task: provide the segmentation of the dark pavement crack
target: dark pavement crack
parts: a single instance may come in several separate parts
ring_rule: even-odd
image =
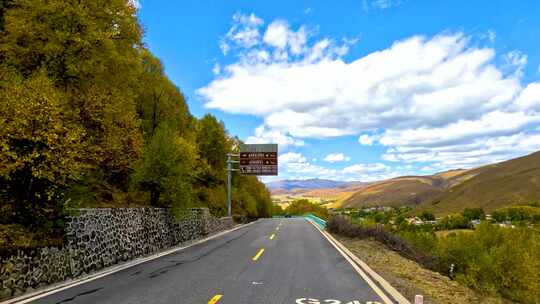
[[[76,295],[70,298],[65,299],[56,303],[57,304],[65,303],[68,302],[72,301],[76,298],[80,296],[82,296],[94,293],[104,288],[105,287],[101,287],[99,288],[98,288],[83,292]]]
[[[191,259],[178,261],[169,261],[171,262],[175,262],[174,264],[162,267],[157,269],[151,273],[148,277],[151,278],[155,278],[161,275],[166,273],[170,270],[181,265],[190,263],[198,261],[203,258],[209,255],[215,251],[219,249],[240,238],[250,231],[248,230],[235,237],[230,239],[215,247],[214,247],[207,251]]]

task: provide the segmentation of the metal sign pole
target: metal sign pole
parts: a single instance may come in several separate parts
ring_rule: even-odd
[[[232,216],[232,189],[231,191],[232,185],[232,171],[238,171],[238,169],[233,169],[231,164],[238,163],[240,162],[232,160],[233,155],[234,156],[239,156],[238,154],[228,153],[227,156],[227,206],[228,210],[227,214],[229,217]]]
[[[230,218],[231,214],[231,192],[232,172],[231,154],[227,154],[227,198],[228,212],[227,214]]]

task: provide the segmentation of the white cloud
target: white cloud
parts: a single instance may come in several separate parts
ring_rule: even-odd
[[[532,110],[540,113],[540,82],[534,82],[536,83],[531,83],[522,91],[517,99],[516,103],[521,109],[528,110]]]
[[[396,130],[388,130],[383,134],[379,140],[381,144],[388,146],[421,147],[437,147],[458,145],[462,145],[481,138],[488,138],[502,136],[506,136],[517,133],[529,126],[540,124],[540,115],[527,115],[522,112],[509,113],[503,112],[496,111],[486,114],[477,120],[461,120],[442,127],[433,128],[423,128]]]
[[[375,136],[364,134],[359,137],[358,142],[362,145],[369,146],[373,145],[373,143],[379,139],[379,136]]]
[[[260,37],[259,28],[264,22],[263,20],[252,13],[249,15],[239,13],[235,13],[232,18],[233,19],[232,26],[223,38],[221,38],[219,45],[224,55],[227,55],[234,45],[234,47],[249,48],[253,47],[259,43]]]
[[[287,43],[288,25],[285,21],[278,20],[271,23],[268,27],[265,33],[263,38],[264,42],[272,46],[282,49],[286,47]]]
[[[387,166],[381,163],[373,163],[369,164],[357,164],[350,166],[344,168],[343,171],[345,173],[354,173],[358,174],[373,173],[387,172],[390,171],[390,167]]]
[[[228,75],[215,80],[207,86],[197,91],[206,101],[206,107],[234,113],[252,114],[264,118],[266,125],[270,128],[289,132],[292,136],[321,138],[357,134],[364,130],[444,125],[462,119],[476,118],[486,113],[509,105],[520,89],[519,81],[513,77],[506,77],[491,63],[495,53],[490,49],[467,48],[467,39],[460,34],[437,36],[431,39],[417,36],[394,43],[390,48],[370,54],[348,63],[334,57],[335,53],[324,53],[328,40],[319,40],[305,57],[306,61],[273,62],[252,64],[235,63],[227,67]]]
[[[270,130],[263,126],[258,126],[255,131],[255,135],[247,138],[246,141],[247,144],[260,144],[271,143],[278,144],[279,148],[284,148],[290,146],[304,146],[304,141],[294,138],[282,132],[275,130]]]
[[[383,10],[398,6],[402,4],[404,2],[401,0],[363,0],[362,5],[362,9],[366,12],[373,8],[374,9]]]
[[[387,48],[347,61],[342,58],[354,41],[344,40],[340,46],[331,38],[316,39],[301,25],[295,32],[285,20],[276,20],[268,26],[257,44],[239,51],[238,61],[224,67],[221,76],[197,91],[207,107],[233,113],[253,115],[262,119],[263,123],[249,140],[260,142],[277,139],[289,146],[302,145],[305,138],[329,138],[351,135],[357,136],[360,144],[367,146],[377,143],[389,147],[383,157],[386,161],[417,162],[427,167],[469,166],[500,160],[529,152],[537,146],[526,138],[540,137],[540,83],[521,84],[523,70],[527,62],[527,56],[517,50],[501,55],[503,64],[497,65],[495,49],[474,45],[461,33],[444,33],[433,37],[415,36],[395,42]],[[495,40],[495,32],[488,31],[487,39]],[[517,143],[516,137],[530,144]],[[515,143],[519,146],[514,149],[507,142]]]
[[[279,161],[281,164],[292,163],[305,163],[307,160],[305,156],[304,156],[300,153],[290,152],[289,152],[279,155]]]
[[[401,146],[389,149],[383,156],[383,160],[413,163],[430,161],[432,163],[430,166],[443,170],[459,168],[469,168],[488,163],[501,161],[513,158],[540,150],[540,134],[533,134],[519,133],[513,135],[475,139],[468,143],[450,146],[427,147],[415,146],[417,147],[405,146]]]
[[[290,152],[279,155],[279,173],[281,177],[293,179],[320,178],[338,180],[373,181],[390,178],[409,173],[408,169],[404,167],[395,168],[379,163],[357,164],[340,169],[330,168],[313,164],[309,162],[303,154],[294,152]]]
[[[350,161],[351,158],[342,153],[330,153],[332,154],[328,154],[324,159],[324,161],[331,163],[341,162],[346,161]]]
[[[523,74],[523,70],[525,66],[527,63],[528,59],[527,55],[526,55],[521,52],[517,50],[516,50],[509,52],[503,56],[506,65],[506,69],[507,69],[513,73],[516,77],[521,77]]]
[[[305,51],[304,47],[307,41],[308,33],[304,26],[300,27],[297,31],[290,30],[289,25],[285,20],[275,20],[268,26],[263,38],[263,41],[270,46],[277,48],[277,52],[278,56],[274,56],[279,59],[287,59],[285,47],[289,47],[290,52],[295,55],[299,55]]]

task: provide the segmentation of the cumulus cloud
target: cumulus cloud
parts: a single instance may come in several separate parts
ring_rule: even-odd
[[[279,155],[279,162],[283,164],[290,163],[305,163],[307,160],[305,156],[304,156],[300,153],[290,152],[289,152]]]
[[[351,158],[342,153],[330,153],[332,154],[328,154],[324,159],[324,161],[331,163],[342,162],[346,161],[350,161]]]
[[[314,62],[296,61],[284,63],[260,62],[254,65],[234,64],[227,67],[228,76],[217,79],[198,91],[206,102],[206,107],[234,113],[252,114],[264,118],[267,126],[274,129],[289,131],[293,137],[331,137],[355,134],[360,131],[381,128],[417,127],[423,125],[443,125],[461,118],[476,118],[485,113],[508,105],[520,89],[519,81],[512,77],[505,77],[491,62],[495,53],[490,49],[467,48],[467,39],[460,34],[437,36],[431,39],[418,36],[397,42],[388,49],[372,53],[348,63],[338,58],[332,59],[335,53],[317,55],[326,49],[324,40],[317,42],[306,58],[323,57]]]
[[[271,143],[278,144],[279,148],[284,148],[290,146],[304,146],[304,140],[296,139],[280,131],[276,130],[269,130],[264,126],[260,126],[256,128],[254,135],[247,138],[246,141],[247,144],[262,144]]]
[[[530,84],[522,91],[517,99],[516,104],[523,110],[528,110],[535,111],[540,113],[540,82],[536,82]]]
[[[382,158],[388,161],[430,163],[429,167],[458,166],[470,166],[500,160],[534,151],[538,146],[526,138],[540,137],[540,83],[521,84],[527,56],[517,50],[501,55],[498,61],[494,49],[471,44],[470,38],[461,33],[443,33],[432,37],[414,36],[393,43],[386,48],[346,61],[344,57],[353,41],[346,40],[340,45],[330,38],[317,39],[303,25],[294,29],[284,20],[275,20],[264,29],[256,42],[248,44],[239,51],[238,61],[223,67],[221,76],[197,91],[207,107],[227,112],[253,115],[262,119],[263,123],[249,139],[256,142],[276,138],[288,145],[302,145],[304,140],[310,138],[324,139],[350,135],[358,136],[360,145],[370,146],[376,143],[388,147]],[[488,32],[488,39],[495,39],[495,33]]]
[[[516,50],[509,52],[503,56],[506,66],[506,68],[512,72],[515,76],[520,77],[523,75],[523,70],[528,60],[528,56],[517,50]]]
[[[235,13],[232,18],[233,22],[231,27],[224,37],[220,41],[219,46],[225,56],[233,47],[251,48],[259,43],[260,34],[258,27],[265,23],[263,20],[252,13],[249,16],[241,13]]]
[[[361,145],[368,146],[374,145],[372,144],[379,139],[379,136],[364,134],[363,134],[359,137],[358,141]]]
[[[290,152],[279,155],[279,170],[281,176],[293,179],[320,178],[337,180],[360,181],[375,181],[394,177],[410,173],[413,166],[405,167],[398,166],[394,168],[381,163],[369,163],[365,164],[361,163],[352,165],[341,169],[330,168],[310,163],[303,154],[295,152]]]

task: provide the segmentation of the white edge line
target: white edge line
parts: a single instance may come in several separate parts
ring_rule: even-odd
[[[369,267],[365,262],[360,259],[355,255],[345,246],[337,240],[330,234],[327,233],[336,243],[346,253],[362,268],[376,281],[396,300],[397,300],[399,304],[411,304],[407,299],[392,286],[381,276]]]
[[[223,235],[248,226],[256,222],[256,221],[250,223],[241,225],[222,232],[217,233],[205,238],[197,240],[190,244],[170,249],[147,257],[137,258],[131,261],[126,262],[120,265],[112,266],[108,269],[106,269],[79,279],[69,280],[58,284],[48,288],[1,302],[0,304],[24,304],[67,289],[95,280],[120,271],[141,264],[185,249],[205,242]]]
[[[350,257],[333,242],[319,227],[311,221],[306,219],[310,223],[315,227],[342,256],[347,260],[356,271],[381,298],[386,304],[394,304],[388,297],[370,278],[359,266],[352,261]]]

